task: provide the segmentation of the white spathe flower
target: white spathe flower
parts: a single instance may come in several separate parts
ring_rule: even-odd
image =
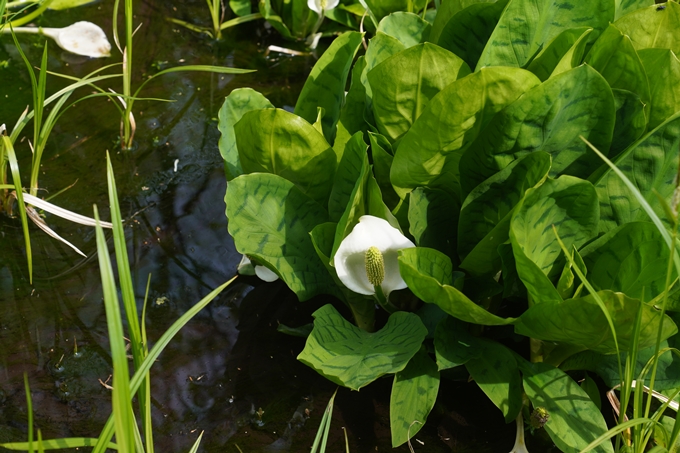
[[[53,39],[61,48],[75,54],[95,58],[110,57],[111,46],[104,32],[100,27],[93,23],[85,21],[80,21],[64,28],[18,27],[11,30],[15,33],[34,33],[43,35]],[[8,27],[3,30],[4,34],[10,31]]]
[[[269,269],[264,266],[260,265],[254,265],[249,258],[245,255],[243,255],[242,259],[237,268],[237,272],[242,275],[255,275],[262,280],[266,282],[272,282],[278,280],[278,275]]]
[[[347,288],[359,294],[372,295],[376,293],[375,286],[380,285],[386,297],[391,291],[406,288],[406,284],[400,275],[397,252],[403,249],[416,246],[398,230],[390,225],[386,220],[368,215],[360,217],[359,222],[352,231],[341,243],[334,257],[334,264],[338,277]]]
[[[331,10],[337,7],[339,3],[339,0],[308,0],[308,8],[320,15],[325,11]]]

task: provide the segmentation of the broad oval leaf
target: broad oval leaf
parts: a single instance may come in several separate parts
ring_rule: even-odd
[[[338,291],[335,283],[319,259],[309,235],[315,226],[328,221],[328,215],[321,206],[299,190],[293,183],[276,175],[259,173],[239,176],[228,183],[225,199],[227,216],[229,220],[228,229],[233,238],[238,252],[255,258],[278,275],[301,300],[306,300],[317,294],[334,294]]]
[[[547,80],[551,76],[579,66],[583,58],[585,47],[588,42],[588,37],[593,29],[588,27],[578,27],[566,29],[559,34],[532,60],[527,69],[535,74],[542,81]]]
[[[417,14],[402,11],[398,11],[391,14],[382,19],[378,26],[377,31],[393,37],[397,39],[407,48],[414,46],[427,40],[431,29],[431,25]]]
[[[430,412],[435,405],[439,387],[439,373],[436,363],[430,358],[425,349],[421,348],[411,359],[405,369],[395,374],[390,400],[390,420],[392,443],[392,447],[395,448],[401,445],[417,434],[424,425]]]
[[[544,181],[547,176],[551,166],[551,159],[549,154],[539,151],[527,155],[515,161],[477,186],[466,198],[461,209],[458,230],[458,253],[463,259],[486,238],[485,250],[494,255],[497,247],[508,239],[507,224],[504,234],[499,231],[497,235],[487,237],[505,217],[509,215],[528,189],[536,186]],[[468,261],[466,269],[477,268],[472,262]],[[493,256],[487,256],[486,260],[491,260]],[[480,255],[480,259],[486,258]],[[487,272],[476,272],[483,274]]]
[[[454,0],[444,1],[438,11],[430,38],[431,41],[452,52],[464,60],[474,70],[487,42],[494,30],[509,0],[488,1],[478,2],[459,10],[444,23],[440,18],[441,10],[450,4],[456,4]],[[435,35],[434,30],[437,25],[439,20],[441,24]]]
[[[597,142],[598,149],[608,150],[612,140],[615,118],[615,106],[612,92],[603,77],[586,64],[553,77],[527,93],[518,100],[505,108],[492,119],[476,141],[466,151],[461,158],[460,165],[461,182],[463,193],[467,193],[480,183],[516,159],[534,151],[545,151],[552,156],[551,176],[566,174],[587,178],[599,164],[599,159],[582,140],[581,136]]]
[[[437,366],[440,371],[457,367],[465,364],[472,359],[479,357],[481,348],[479,348],[480,338],[474,337],[468,333],[467,329],[469,325],[451,316],[447,316],[436,327],[434,339],[434,344]]]
[[[647,116],[645,113],[645,105],[638,95],[627,90],[611,89],[615,99],[616,111],[616,117],[613,138],[609,153],[609,158],[612,159],[642,136],[647,128]]]
[[[624,34],[629,36],[636,49],[657,48],[671,49],[676,55],[680,50],[680,5],[670,0],[661,7],[654,5],[639,9],[616,20],[613,24]]]
[[[364,87],[366,93],[367,105],[372,111],[372,91],[367,76],[368,72],[380,63],[390,57],[406,49],[403,43],[396,38],[381,32],[377,32],[375,36],[370,39],[365,57],[365,66],[361,73],[360,80]],[[374,119],[368,118],[372,121]]]
[[[399,254],[399,266],[401,275],[411,291],[424,302],[436,304],[445,312],[454,317],[467,322],[483,325],[505,325],[515,323],[515,318],[503,318],[496,316],[472,301],[456,288],[450,284],[452,280],[451,274],[447,271],[452,268],[450,259],[437,250],[420,247],[401,250]]]
[[[592,295],[575,299],[569,299],[560,303],[548,302],[533,305],[519,317],[519,321],[515,326],[516,333],[540,340],[572,344],[598,352],[607,354],[616,353],[614,338],[604,313]],[[677,333],[677,327],[670,317],[664,315],[661,319],[661,312],[652,306],[644,304],[637,299],[632,299],[622,293],[605,290],[597,293],[603,301],[615,328],[620,351],[627,351],[633,346],[636,317],[640,311],[642,318],[638,349],[643,349],[655,344],[660,328],[662,341]]]
[[[481,338],[475,344],[478,353],[477,357],[471,359],[466,363],[466,367],[472,378],[482,390],[503,414],[505,421],[509,423],[516,419],[522,407],[522,382],[517,363],[513,352],[497,342]]]
[[[332,305],[328,304],[313,312],[314,327],[308,338],[304,348],[297,358],[334,383],[356,391],[384,375],[401,371],[406,367],[409,361],[418,351],[427,334],[427,330],[416,314],[401,312],[392,314],[383,328],[374,333],[369,333],[353,325],[344,319]]]
[[[668,118],[680,110],[680,62],[674,52],[669,49],[642,49],[638,53],[644,67],[645,67],[650,86],[651,108],[648,126],[650,130],[656,127]]]
[[[616,11],[615,18],[618,19],[623,16],[639,9],[646,7],[651,6],[655,4],[655,0],[615,0],[615,9]]]
[[[437,13],[433,22],[431,33],[428,39],[430,42],[437,43],[441,32],[446,23],[455,15],[462,10],[478,3],[493,3],[497,0],[448,0],[440,3],[437,9]]]
[[[593,46],[584,61],[602,75],[612,88],[623,89],[637,94],[646,105],[650,100],[650,89],[646,71],[629,37],[624,34],[613,25],[609,25]]]
[[[241,163],[244,173],[264,172],[278,175],[296,184],[300,190],[323,206],[327,205],[337,164],[337,155],[322,135],[309,123],[295,114],[279,109],[264,109],[247,112],[235,126],[236,140]]]
[[[452,83],[433,98],[411,128],[403,137],[396,151],[391,171],[391,179],[396,191],[402,198],[415,187],[422,186],[439,187],[451,193],[459,194],[458,162],[462,153],[495,114],[529,90],[539,84],[539,80],[530,72],[514,68],[486,68]]]
[[[588,270],[588,280],[596,290],[610,290],[624,293],[629,297],[645,301],[653,299],[664,291],[669,257],[669,250],[662,236],[652,222],[632,222],[624,224],[602,236],[582,249],[580,253]],[[676,278],[673,274],[671,281]]]
[[[614,163],[632,182],[662,220],[670,222],[654,191],[666,200],[670,200],[675,187],[674,181],[678,167],[678,138],[680,138],[680,113],[678,113],[644,136],[620,154]],[[600,233],[605,233],[625,223],[640,220],[646,221],[650,219],[633,194],[617,175],[607,165],[593,178],[600,204]]]
[[[508,5],[500,19],[481,56],[477,66],[480,67],[497,65],[519,67],[523,67],[545,46],[561,32],[567,29],[586,26],[594,29],[591,39],[595,39],[614,17],[614,1],[594,2],[571,0],[513,0]]]
[[[433,248],[445,254],[454,261],[458,261],[456,253],[456,239],[454,226],[459,223],[458,218],[460,208],[456,200],[440,189],[418,188],[410,193],[408,211],[408,218],[411,232],[418,246]]]
[[[243,173],[236,143],[236,138],[234,130],[234,126],[242,117],[248,111],[275,107],[260,93],[249,88],[240,88],[232,91],[226,98],[218,114],[218,127],[221,133],[219,144],[219,150],[225,162],[225,172],[228,181],[242,174]]]
[[[537,189],[529,189],[525,197],[517,207],[511,221],[510,236],[518,274],[526,286],[530,296],[535,303],[550,300],[560,302],[561,298],[550,281],[560,273],[564,264],[561,248],[554,234],[553,225],[568,250],[574,247],[578,248],[595,236],[598,230],[599,207],[594,188],[591,183],[569,176],[563,176],[558,179],[549,179]]]
[[[329,143],[333,142],[336,132],[335,128],[340,116],[340,111],[345,99],[345,87],[354,57],[361,44],[363,34],[356,32],[346,32],[335,39],[314,66],[308,77],[298,98],[295,108],[295,113],[312,124],[316,120],[318,107],[322,107],[325,111],[322,121],[323,133]]]
[[[406,133],[421,114],[431,99],[444,88],[456,80],[470,73],[470,68],[460,58],[438,46],[428,43],[423,43],[409,48],[387,59],[375,67],[366,75],[371,86],[374,116],[378,130],[393,142]]]
[[[544,427],[559,450],[565,453],[578,453],[598,437],[607,431],[608,427],[601,413],[582,388],[569,376],[559,369],[545,363],[530,363],[525,361],[521,365],[523,376],[524,389],[533,406],[545,408],[550,416]],[[605,441],[592,451],[600,453],[615,453],[611,442]]]

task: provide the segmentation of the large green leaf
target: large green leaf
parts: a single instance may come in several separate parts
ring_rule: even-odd
[[[411,359],[405,369],[395,374],[390,400],[390,422],[393,448],[400,446],[418,433],[425,423],[430,412],[434,406],[439,388],[439,372],[436,365],[429,356],[423,347]]]
[[[368,155],[364,152],[361,158],[361,167],[359,175],[353,182],[354,184],[352,191],[348,198],[344,211],[338,222],[331,258],[333,258],[342,241],[353,229],[358,223],[361,216],[366,215],[370,215],[387,220],[394,228],[400,229],[399,223],[383,201],[380,189],[371,170],[368,160]],[[364,150],[367,148],[358,132],[356,136]],[[346,184],[353,183],[349,179]]]
[[[364,141],[361,133],[357,131],[346,144],[343,154],[336,173],[328,204],[329,216],[331,221],[338,222],[345,211],[362,171],[362,167],[366,158],[367,146]]]
[[[608,354],[617,352],[614,338],[605,315],[592,295],[575,299],[569,299],[560,303],[550,302],[535,304],[522,314],[514,330],[519,334],[542,340],[570,344]],[[677,333],[677,328],[669,316],[664,315],[662,323],[661,313],[652,306],[644,304],[621,293],[606,290],[598,292],[614,324],[620,350],[625,351],[632,347],[635,333],[635,319],[641,309],[642,320],[638,348],[643,349],[655,344],[659,329],[661,329],[661,339],[664,340]]]
[[[609,153],[609,159],[613,158],[641,137],[647,128],[647,116],[645,113],[645,105],[638,95],[626,90],[612,89],[615,101],[616,109],[616,117],[613,138]]]
[[[456,248],[456,232],[455,227],[458,223],[459,206],[456,200],[440,189],[418,188],[410,193],[408,213],[410,232],[415,239],[416,245],[435,249],[447,255],[453,261],[457,261]]]
[[[497,0],[445,0],[438,6],[437,11],[428,40],[433,43],[437,43],[440,35],[444,27],[452,17],[462,10],[478,3],[493,3]]]
[[[528,189],[536,186],[544,181],[550,169],[551,163],[550,155],[544,152],[539,151],[527,155],[513,162],[505,168],[478,185],[466,198],[460,211],[460,219],[458,225],[458,253],[467,265],[461,267],[478,275],[493,271],[496,266],[489,268],[483,265],[494,258],[495,252],[497,247],[508,239],[508,221],[503,232],[497,230],[493,235],[489,234],[509,215]],[[465,259],[476,247],[480,248],[470,260]],[[500,259],[498,258],[496,267],[500,268]],[[486,253],[481,252],[482,247]]]
[[[294,183],[305,193],[323,206],[327,204],[337,164],[337,155],[322,135],[309,123],[295,114],[279,109],[265,109],[246,112],[234,128],[239,155],[244,173],[264,172],[278,175]]]
[[[392,147],[387,138],[379,134],[368,132],[371,148],[371,155],[373,163],[373,169],[376,180],[381,190],[385,204],[391,209],[395,209],[401,200],[394,190],[390,180],[390,171],[394,157]]]
[[[360,79],[364,87],[366,95],[367,105],[372,111],[372,91],[367,76],[368,72],[380,63],[390,57],[406,49],[403,43],[396,38],[381,32],[376,32],[375,36],[370,39],[365,56],[365,66],[362,71]],[[372,121],[374,119],[368,118]]]
[[[515,420],[522,407],[522,383],[517,363],[513,353],[504,346],[496,342],[484,339],[477,339],[478,356],[469,360],[466,364],[466,368],[474,380],[488,397],[502,412],[507,423]]]
[[[442,13],[438,11],[430,38],[431,41],[454,53],[464,60],[470,67],[474,69],[487,42],[494,30],[509,0],[477,2],[459,10],[445,21],[439,17]],[[456,4],[454,0],[444,1],[443,5]],[[433,28],[437,27],[436,34]]]
[[[380,21],[377,31],[391,36],[397,39],[407,48],[414,46],[427,40],[431,28],[430,24],[418,15],[409,12],[399,11],[391,14]]]
[[[650,91],[646,71],[629,37],[625,35],[613,25],[609,25],[593,46],[585,58],[585,62],[596,70],[602,75],[612,88],[623,89],[637,94],[646,105],[650,100]]]
[[[618,357],[614,354],[603,354],[588,350],[574,355],[566,359],[560,366],[563,371],[580,370],[587,370],[598,374],[604,381],[607,388],[612,388],[621,383],[618,364]],[[654,388],[658,391],[677,388],[680,384],[680,359],[670,351],[668,351],[659,356]],[[655,353],[656,345],[639,350],[633,373],[637,377]],[[660,346],[661,351],[670,347],[678,347],[678,334],[665,341],[661,341]],[[625,363],[627,353],[622,352],[620,356],[621,363]]]
[[[640,9],[624,16],[614,22],[615,26],[631,39],[636,49],[657,48],[671,49],[676,55],[680,50],[680,5],[671,1],[661,5],[655,5]]]
[[[383,328],[374,333],[369,333],[351,324],[342,317],[332,305],[328,304],[313,312],[314,327],[298,359],[335,383],[353,390],[358,390],[385,374],[396,373],[403,370],[411,359],[419,350],[422,342],[427,334],[427,330],[416,314],[401,312],[392,314]]]
[[[361,45],[363,34],[356,32],[347,32],[337,37],[313,67],[298,98],[294,112],[312,124],[317,119],[317,108],[322,107],[325,111],[322,121],[324,135],[330,144],[334,141],[336,124],[340,116],[340,111],[344,101],[346,84],[354,56]]]
[[[615,18],[618,19],[623,16],[644,7],[651,6],[655,4],[655,0],[615,0],[615,12],[616,10]]]
[[[650,130],[656,127],[668,118],[680,110],[680,62],[673,51],[669,49],[642,49],[638,53],[644,67],[645,67],[650,87],[651,105],[651,109],[648,126]]]
[[[226,98],[218,114],[219,121],[218,125],[221,135],[219,142],[219,150],[225,162],[225,172],[228,181],[242,174],[243,173],[237,147],[234,126],[242,117],[248,111],[274,107],[263,95],[256,91],[249,88],[240,88],[232,91]]]
[[[586,178],[600,164],[600,160],[584,143],[581,136],[597,142],[598,149],[609,150],[615,121],[615,106],[612,92],[603,77],[587,65],[584,65],[550,78],[498,113],[460,159],[461,184],[463,193],[467,193],[480,183],[519,157],[538,150],[548,152],[552,157],[551,176],[567,174]]]
[[[338,121],[336,137],[333,146],[340,158],[342,158],[346,144],[352,136],[357,132],[366,130],[366,124],[364,120],[364,112],[366,108],[366,90],[360,78],[366,64],[365,57],[361,56],[357,60],[352,69],[351,85],[345,98],[345,102],[340,112],[340,116]]]
[[[577,27],[590,27],[594,29],[590,39],[595,39],[614,17],[614,1],[594,2],[572,0],[512,0],[504,11],[479,60],[478,67],[497,65],[519,67],[523,67],[545,46],[555,37],[564,30]]]
[[[478,347],[481,340],[477,337],[470,335],[467,330],[469,325],[451,316],[448,316],[439,323],[435,331],[434,343],[437,365],[440,371],[460,366],[475,358],[479,357],[482,348]]]
[[[328,220],[327,213],[321,206],[299,190],[294,184],[279,176],[268,174],[250,174],[237,177],[228,183],[225,199],[227,216],[229,220],[228,229],[233,238],[238,252],[252,257],[276,273],[301,300],[306,300],[317,294],[334,293],[335,284],[319,259],[310,238],[309,233],[315,226]]]
[[[524,198],[517,207],[510,224],[510,236],[518,274],[526,286],[531,298],[535,303],[549,300],[560,302],[561,298],[549,280],[557,276],[563,268],[564,262],[562,251],[553,231],[554,226],[567,248],[580,247],[596,235],[598,229],[599,207],[594,188],[590,183],[571,176],[563,176],[558,179],[549,179],[538,188],[528,190]]]
[[[565,453],[578,453],[598,437],[607,431],[608,427],[601,413],[585,392],[572,378],[559,369],[543,363],[536,363],[522,362],[521,367],[523,374],[524,389],[533,406],[544,408],[550,416],[544,427],[559,450]],[[610,441],[605,441],[592,451],[602,453],[615,453]]]
[[[676,114],[636,142],[619,155],[613,163],[631,180],[661,219],[667,221],[666,214],[654,192],[658,192],[664,199],[669,200],[672,195],[675,186],[673,182],[678,170],[678,146],[680,139],[680,114]],[[602,171],[593,177],[600,203],[601,218],[599,227],[602,234],[622,224],[639,220],[647,221],[649,218],[635,197],[621,180],[609,167],[605,166]]]
[[[597,290],[606,289],[623,293],[632,298],[648,301],[656,297],[664,291],[669,257],[669,251],[661,235],[652,222],[632,222],[620,226],[597,239],[583,248],[580,252],[584,262],[589,271],[588,280]]]
[[[399,254],[399,266],[401,275],[411,291],[424,302],[436,304],[445,312],[454,317],[467,322],[483,325],[502,325],[511,324],[516,320],[513,318],[501,318],[489,312],[481,306],[477,305],[451,284],[451,275],[449,269],[452,269],[451,261],[447,256],[436,250],[420,247],[401,250]]]
[[[406,133],[425,108],[431,99],[445,87],[457,79],[470,73],[470,69],[460,58],[438,46],[428,43],[423,43],[409,48],[387,59],[372,69],[367,75],[372,90],[373,110],[378,131],[393,142]]]
[[[532,60],[527,69],[537,75],[541,81],[547,80],[551,75],[560,73],[566,70],[574,68],[581,63],[586,45],[589,42],[587,38],[593,29],[588,27],[578,27],[566,29],[559,34]]]
[[[414,188],[420,186],[439,187],[451,193],[459,194],[458,171],[458,164],[461,154],[496,113],[539,83],[538,79],[530,72],[514,68],[486,68],[452,83],[433,98],[411,128],[403,137],[396,151],[391,172],[391,179],[397,193],[403,197]]]

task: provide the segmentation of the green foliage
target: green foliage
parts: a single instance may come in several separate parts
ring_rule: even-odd
[[[234,128],[236,146],[225,148],[246,174],[230,181],[226,199],[231,231],[238,249],[276,272],[302,300],[319,293],[333,294],[349,306],[357,328],[327,305],[315,313],[315,326],[300,359],[334,382],[356,390],[384,374],[395,373],[391,407],[392,442],[397,447],[418,431],[433,406],[441,369],[444,376],[469,374],[510,423],[532,408],[549,413],[545,429],[560,451],[577,452],[587,447],[602,452],[614,451],[609,439],[624,429],[608,432],[598,406],[599,394],[591,377],[580,386],[564,369],[582,377],[587,369],[612,386],[623,382],[622,402],[631,401],[631,382],[645,369],[645,382],[663,389],[679,385],[677,359],[664,349],[680,343],[674,318],[665,313],[680,308],[677,278],[680,259],[670,248],[675,242],[680,131],[679,109],[680,64],[676,58],[678,4],[652,5],[646,0],[587,2],[543,0],[443,0],[431,25],[411,12],[387,14],[398,2],[368,2],[371,19],[382,19],[363,56],[356,60],[347,94],[348,64],[357,48],[352,35],[343,35],[316,64],[293,114],[265,108],[244,113]],[[376,293],[375,299],[350,292],[335,266],[335,253],[364,215],[379,217],[410,236],[417,246],[398,251],[399,274],[407,287],[400,305]],[[657,419],[648,407],[633,414],[634,451],[643,452]],[[390,311],[388,324],[374,334],[373,301]],[[405,360],[391,362],[385,357],[406,345]],[[529,337],[530,350],[523,349],[508,338]],[[394,333],[408,324],[413,331],[398,341]],[[303,168],[329,154],[323,166]],[[636,407],[643,407],[642,396],[635,396]],[[537,363],[528,363],[515,350]]]
[[[410,360],[418,351],[427,331],[418,317],[414,314],[399,312],[391,315],[386,325],[380,330],[374,333],[365,332],[347,321],[330,305],[326,305],[314,312],[314,327],[298,360],[313,368],[333,382],[354,390],[358,390],[383,375],[404,370]]]

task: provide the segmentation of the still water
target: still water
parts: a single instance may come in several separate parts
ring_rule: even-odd
[[[302,50],[297,44],[284,42],[261,22],[247,23],[227,32],[220,43],[165,21],[167,15],[206,26],[210,19],[204,0],[189,2],[136,1],[134,25],[142,24],[135,36],[133,69],[136,83],[163,68],[187,64],[207,64],[256,69],[256,73],[236,76],[201,73],[168,74],[149,83],[140,96],[170,101],[136,101],[134,110],[137,126],[134,149],[123,153],[117,143],[120,115],[110,100],[99,96],[74,104],[57,123],[43,157],[39,195],[45,197],[73,185],[52,202],[76,212],[91,216],[94,203],[108,220],[105,168],[106,151],[112,154],[140,313],[149,274],[151,279],[147,325],[149,339],[158,338],[173,321],[219,284],[234,276],[240,258],[227,231],[224,201],[226,183],[218,147],[217,111],[232,89],[248,86],[260,91],[277,107],[292,108],[309,71],[322,51],[302,56],[265,52],[270,44]],[[152,369],[152,396],[156,449],[163,452],[186,452],[204,429],[203,452],[308,451],[326,405],[336,387],[294,359],[304,346],[304,339],[286,336],[275,331],[279,322],[293,327],[311,322],[311,312],[330,300],[319,298],[300,304],[282,283],[264,284],[252,278],[240,278],[178,334]],[[86,260],[32,226],[34,282],[29,284],[20,221],[0,213],[0,442],[26,440],[27,428],[23,376],[26,372],[31,386],[36,422],[45,438],[83,436],[96,437],[110,412],[110,391],[106,388],[111,366],[93,228],[74,225],[47,213],[46,223],[88,255]],[[508,425],[472,382],[444,382],[440,391],[440,401],[413,445],[415,451],[510,451],[514,437],[514,425]],[[337,397],[328,452],[344,451],[344,426],[347,430],[351,452],[390,451],[389,398],[391,379],[382,379],[358,393],[341,389]],[[10,129],[25,107],[31,104],[30,79],[10,36],[0,35],[0,121]],[[37,24],[58,27],[86,19],[101,25],[111,40],[112,2],[106,1],[68,11],[46,13]],[[67,54],[49,41],[49,70],[79,78],[102,66],[122,60],[115,47],[110,59],[90,60]],[[39,63],[44,40],[37,36],[21,35],[21,47],[34,65]],[[16,145],[26,185],[30,166],[30,126]],[[58,77],[49,76],[48,95],[65,85]],[[101,87],[122,90],[119,78]],[[81,89],[72,99],[89,95],[93,89]],[[405,445],[393,451],[410,451]]]

